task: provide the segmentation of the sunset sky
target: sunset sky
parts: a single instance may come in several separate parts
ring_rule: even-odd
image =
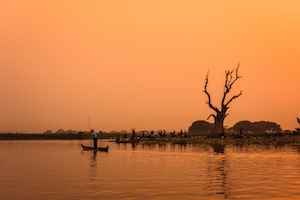
[[[225,78],[225,70],[234,68],[240,63],[239,73],[242,77],[235,85],[231,96],[242,90],[243,94],[231,104],[225,125],[230,126],[241,120],[259,121],[263,120],[277,122],[284,129],[292,129],[299,127],[295,117],[300,117],[300,94],[299,90],[300,64],[300,0],[294,0],[232,0],[228,1],[218,0],[203,1],[199,0],[148,0],[111,0],[107,1],[91,0],[87,1],[65,0],[16,0],[0,2],[0,132],[42,132],[48,129],[55,131],[61,129],[89,130],[88,117],[92,126],[96,131],[127,130],[134,128],[138,130],[156,130],[160,129],[173,130],[187,129],[193,121],[207,118],[211,112],[206,103],[207,99],[203,91],[206,75],[209,70],[209,89],[214,104],[219,107]]]

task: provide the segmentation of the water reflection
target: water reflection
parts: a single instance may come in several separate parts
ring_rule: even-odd
[[[210,145],[213,149],[214,153],[216,153],[219,154],[217,153],[224,154],[225,152],[225,144],[223,143],[211,143]]]
[[[297,151],[299,154],[300,152],[300,144],[294,144],[290,146]]]
[[[147,145],[139,144],[132,149],[132,144],[110,144],[110,152],[106,153],[89,151],[81,152],[80,141],[49,141],[45,142],[37,141],[15,142],[0,141],[0,157],[5,161],[5,165],[0,165],[0,199],[51,199],[142,199],[146,200],[155,199],[187,199],[191,200],[200,199],[263,199],[267,200],[278,199],[299,199],[300,179],[300,145],[271,146],[257,145],[226,145],[219,143],[210,145],[200,144],[173,145],[169,144],[153,144]]]
[[[127,150],[127,148],[131,147],[131,150],[136,150],[136,149],[138,145],[137,143],[131,142],[133,143],[130,142],[128,143],[117,143],[117,146],[119,150]]]
[[[116,144],[117,149],[120,150],[131,150],[135,151],[138,150],[149,151],[170,152],[210,152],[212,148],[214,153],[219,154],[224,154],[225,152],[226,147],[224,143],[216,143],[218,142],[207,145],[208,144],[189,144],[183,143],[183,144],[163,143],[159,144],[151,143],[142,143],[138,144],[132,143],[122,143]],[[240,146],[241,150],[244,147]]]
[[[131,192],[143,197],[146,189],[149,193],[168,194],[173,193],[173,197],[179,197],[177,193],[183,189],[181,195],[187,197],[187,199],[198,199],[187,195],[196,193],[204,196],[209,199],[246,199],[253,199],[257,195],[266,199],[275,192],[273,188],[281,187],[281,191],[286,191],[290,193],[296,192],[298,182],[295,180],[292,185],[282,181],[287,179],[288,176],[298,177],[299,174],[290,170],[294,166],[282,164],[289,162],[289,155],[281,156],[282,152],[290,153],[293,148],[299,152],[300,146],[291,148],[290,146],[274,145],[226,145],[221,141],[209,144],[172,144],[168,143],[158,144],[140,144],[133,146],[130,144],[116,144],[114,149],[118,149],[117,154],[113,153],[113,148],[109,156],[124,156],[117,159],[122,161],[122,166],[114,165],[108,169],[116,168],[114,173],[119,175],[114,178],[119,181],[125,181],[124,185],[132,184],[136,189]],[[97,165],[92,165],[93,161],[96,162],[97,154],[91,157],[91,167],[97,168]],[[102,172],[102,168],[107,165],[101,165],[98,175],[105,176]],[[257,191],[257,194],[253,194],[252,191]],[[283,195],[276,193],[277,196]],[[111,164],[111,161],[105,164]],[[131,180],[127,183],[125,180]],[[128,190],[127,186],[124,190]],[[132,151],[136,153],[129,153]]]
[[[152,143],[148,144],[141,144],[141,148],[142,150],[146,150],[155,151],[156,150],[156,146],[158,145],[154,144],[150,144]]]
[[[131,144],[132,151],[133,150],[135,150],[138,144],[134,142],[129,143]]]
[[[171,148],[175,151],[184,152],[187,150],[188,144],[184,143],[181,143],[177,144],[171,144]]]
[[[226,156],[222,157],[221,158],[221,159],[217,161],[216,166],[215,164],[215,169],[212,170],[215,170],[217,174],[214,180],[218,182],[218,186],[220,186],[220,191],[217,191],[216,194],[219,195],[223,195],[225,200],[229,195],[227,194],[229,194],[227,186],[227,173],[226,162],[227,164]],[[224,151],[223,152],[224,154]]]
[[[158,150],[163,152],[167,150],[167,144],[165,143],[161,144],[158,144]]]
[[[229,170],[228,167],[228,163],[227,156],[225,153],[225,144],[219,143],[214,143],[209,145],[212,149],[214,154],[208,154],[207,167],[206,172],[207,184],[205,188],[204,189],[209,195],[210,196],[215,196],[219,198],[217,199],[226,199],[229,197],[230,189],[227,182]]]
[[[96,168],[97,166],[97,150],[91,151],[92,153],[92,155],[90,157],[90,164],[91,168]]]

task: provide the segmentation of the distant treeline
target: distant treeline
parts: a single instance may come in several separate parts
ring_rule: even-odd
[[[0,140],[55,140],[74,140],[91,139],[91,133],[87,131],[63,130],[61,129],[52,134],[52,131],[48,130],[43,133],[1,133],[0,136]],[[167,133],[165,130],[161,131],[147,131],[143,130],[143,131],[134,132],[136,135],[141,137],[141,138],[145,137],[164,136],[182,136],[187,133],[182,131],[178,132],[174,131],[170,132]],[[129,138],[132,133],[133,132],[129,132],[122,130],[124,131],[113,131],[107,132],[99,131],[97,134],[99,139],[113,139],[118,138],[121,136],[127,135]]]
[[[87,132],[79,132],[77,133],[59,133],[61,134],[53,133],[49,134],[49,133],[40,134],[36,133],[37,134],[29,133],[31,134],[19,133],[4,133],[0,134],[0,140],[74,140],[91,139],[91,135]],[[101,139],[105,139],[114,138],[116,137],[107,133],[98,133],[98,138]]]
[[[211,129],[213,128],[213,124],[208,122],[204,120],[199,120],[192,123],[187,132],[182,130],[178,132],[174,131],[168,132],[164,130],[153,131],[141,130],[136,132],[133,128],[130,133],[124,130],[120,131],[113,131],[107,132],[99,131],[97,134],[99,139],[113,139],[125,137],[130,137],[134,134],[140,138],[149,138],[162,137],[162,138],[171,137],[172,138],[177,137],[181,138],[197,136],[211,136]],[[251,122],[247,120],[243,120],[236,123],[233,127],[227,128],[225,130],[227,136],[244,135],[252,136],[256,135],[256,136],[269,134],[273,135],[288,135],[293,134],[300,135],[300,129],[298,128],[292,131],[288,130],[282,130],[280,126],[276,123],[267,121]],[[66,130],[60,129],[55,132],[48,130],[42,133],[0,133],[0,140],[63,140],[74,140],[91,139],[91,135],[90,132],[86,131]]]
[[[290,130],[282,130],[281,126],[278,124],[274,122],[266,121],[262,121],[252,122],[247,120],[243,120],[236,123],[233,127],[225,128],[225,132],[232,135],[237,134],[243,133],[246,134],[253,134],[257,135],[262,134],[276,134],[280,133],[291,134],[291,133],[298,134],[300,133],[300,129],[296,128],[296,129],[292,131]],[[191,126],[189,128],[189,133],[199,135],[206,135],[210,133],[213,128],[214,124],[208,122],[204,120],[200,120],[193,122]]]
[[[5,134],[0,134],[0,140],[36,140],[57,139],[86,139],[89,137],[87,136],[82,136],[84,135],[69,133],[71,134],[35,134],[13,133],[9,133]]]

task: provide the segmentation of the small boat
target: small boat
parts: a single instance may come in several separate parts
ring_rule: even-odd
[[[93,147],[86,146],[82,144],[81,145],[82,149],[85,151],[86,150],[90,150],[99,151],[108,152],[109,147],[108,146],[104,147],[99,147],[96,149]]]

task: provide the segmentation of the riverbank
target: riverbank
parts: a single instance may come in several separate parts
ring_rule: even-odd
[[[299,145],[300,147],[300,135],[287,135],[285,136],[273,136],[267,137],[263,136],[247,137],[237,138],[233,137],[219,138],[201,137],[201,136],[181,138],[180,137],[176,137],[170,138],[171,137],[163,138],[159,137],[149,138],[142,138],[138,140],[136,140],[132,142],[128,141],[127,143],[142,144],[163,144],[167,143],[183,145],[192,144],[205,144],[212,145],[216,144],[229,145],[253,145],[251,144],[258,145],[274,145],[279,146],[291,144],[289,145]]]
[[[287,144],[298,145],[300,146],[300,134],[287,134],[289,135],[272,136],[268,135],[264,135],[237,137],[229,136],[225,138],[213,138],[204,136],[172,137],[162,137],[158,136],[141,138],[133,141],[127,140],[126,143],[143,144],[163,144],[167,143],[184,145],[189,144],[218,144],[231,145],[229,144],[238,145],[248,145],[252,144],[265,145],[283,145]],[[65,134],[32,134],[10,133],[5,134],[0,134],[0,140],[84,140],[91,139],[90,135],[85,133],[79,133],[75,134],[71,133]],[[116,142],[116,138],[120,135],[113,134],[103,133],[98,135],[98,139],[108,139],[112,142]],[[124,143],[123,141],[119,143]]]
[[[75,133],[55,134],[48,134],[30,133],[31,134],[25,133],[27,134],[21,133],[8,133],[0,134],[0,140],[78,140],[91,139],[91,137],[90,133],[78,132],[80,133]],[[101,139],[111,139],[116,137],[115,135],[111,135],[107,133],[101,133],[103,134],[98,134],[98,138]]]

